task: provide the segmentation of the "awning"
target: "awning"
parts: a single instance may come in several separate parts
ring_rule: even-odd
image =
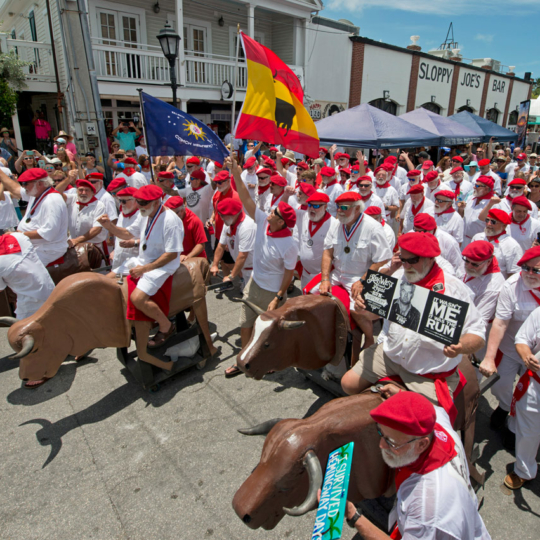
[[[517,134],[490,121],[467,111],[463,111],[450,116],[449,118],[456,121],[475,132],[482,137],[482,142],[488,142],[493,137],[496,141],[505,142],[516,141],[518,137]]]

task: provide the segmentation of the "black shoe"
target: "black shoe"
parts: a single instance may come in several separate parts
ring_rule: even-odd
[[[505,426],[503,433],[503,446],[509,451],[515,452],[516,435],[506,427]]]
[[[509,412],[504,410],[500,407],[497,407],[490,417],[490,428],[497,431],[503,428],[505,424]]]

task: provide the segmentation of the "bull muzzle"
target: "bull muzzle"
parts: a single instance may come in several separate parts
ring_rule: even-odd
[[[25,335],[23,338],[21,351],[10,357],[12,359],[19,359],[24,357],[31,353],[34,347],[35,341],[33,336],[29,335]]]
[[[304,456],[303,461],[303,466],[307,469],[309,477],[309,487],[307,496],[304,502],[300,505],[293,508],[283,508],[285,513],[291,516],[302,516],[316,507],[318,502],[317,499],[317,495],[322,486],[323,476],[322,470],[319,459],[313,450],[309,450]]]

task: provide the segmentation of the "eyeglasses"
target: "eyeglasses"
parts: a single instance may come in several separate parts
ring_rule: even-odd
[[[32,160],[35,158],[31,157],[24,157],[23,160]]]
[[[124,205],[125,204],[126,204],[132,200],[134,199],[118,199],[119,203]]]
[[[275,216],[282,220],[283,220],[283,218],[279,213],[276,208],[275,210],[274,208],[274,212],[273,210]]]
[[[497,224],[497,220],[492,219],[488,218],[486,218],[485,221],[486,224],[490,224],[495,225]]]
[[[260,176],[259,174],[258,179],[261,180],[265,180],[269,178],[269,176]]]
[[[403,258],[400,254],[399,257],[402,263],[405,263],[411,265],[417,264],[419,262],[420,258],[419,256],[415,256],[410,258]]]
[[[448,203],[452,201],[450,200],[445,200],[437,199],[436,197],[435,201],[436,203],[441,204]]]
[[[170,179],[163,178],[159,177],[161,178],[157,178],[157,181],[161,183],[164,182],[165,182]],[[192,179],[192,181],[194,180],[198,180],[196,179]]]
[[[98,184],[98,183],[103,181],[99,180],[91,180],[90,178],[89,182],[93,184]]]
[[[380,430],[379,426],[377,426],[377,431],[379,435],[385,442],[389,447],[395,450],[403,447],[417,440],[424,438],[425,437],[417,437],[410,440],[400,445],[398,445],[390,439],[388,437],[384,436]]]
[[[514,191],[522,190],[525,187],[523,186],[509,186],[509,190]]]
[[[359,184],[359,187],[360,189],[365,188],[365,189],[373,187],[371,183],[368,184]]]
[[[248,148],[252,148],[255,146],[253,144],[249,144],[248,147]]]
[[[137,204],[140,206],[146,206],[152,202],[154,201],[149,201],[136,199]]]
[[[337,205],[337,209],[343,212],[345,212],[349,210],[352,206],[353,205]]]
[[[487,187],[489,187],[484,184],[480,184],[482,183],[478,184],[475,184],[474,187],[476,189],[478,189]]]
[[[190,169],[194,167],[196,165],[191,164],[187,164],[189,165],[186,165],[186,168]]]
[[[215,181],[213,182],[217,185],[220,185],[224,183],[230,181],[228,180],[224,180],[220,181]]]
[[[532,274],[540,275],[540,268],[536,268],[525,265],[522,265],[521,267],[522,271],[527,272],[534,273]]]
[[[465,257],[466,256],[462,256],[463,261],[467,264],[471,265],[472,267],[476,268],[482,265],[485,261],[484,261],[477,263],[473,262]]]
[[[321,204],[308,203],[308,207],[311,208],[316,209],[316,210],[321,208],[323,206],[322,202]]]

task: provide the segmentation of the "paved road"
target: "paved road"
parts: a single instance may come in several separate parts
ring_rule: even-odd
[[[263,439],[242,437],[236,430],[274,417],[300,417],[313,412],[332,397],[291,369],[258,382],[241,377],[226,381],[222,368],[231,364],[238,351],[238,304],[209,292],[208,300],[210,319],[217,327],[222,354],[202,371],[191,369],[166,382],[156,394],[143,391],[123,369],[112,349],[98,350],[82,363],[65,362],[56,377],[34,392],[21,388],[16,361],[5,358],[10,354],[5,329],[0,329],[0,394],[2,398],[0,461],[0,539],[16,540],[45,539],[216,540],[308,540],[312,529],[315,513],[299,518],[286,517],[273,531],[251,531],[237,518],[230,504],[234,493],[258,462]],[[540,510],[540,481],[533,482],[519,493],[511,494],[501,486],[502,478],[513,457],[503,450],[498,436],[487,427],[491,396],[481,402],[478,430],[482,453],[479,463],[489,472],[486,488],[478,493],[484,500],[481,513],[494,540],[537,539]],[[347,527],[342,538],[348,540],[353,536]]]

